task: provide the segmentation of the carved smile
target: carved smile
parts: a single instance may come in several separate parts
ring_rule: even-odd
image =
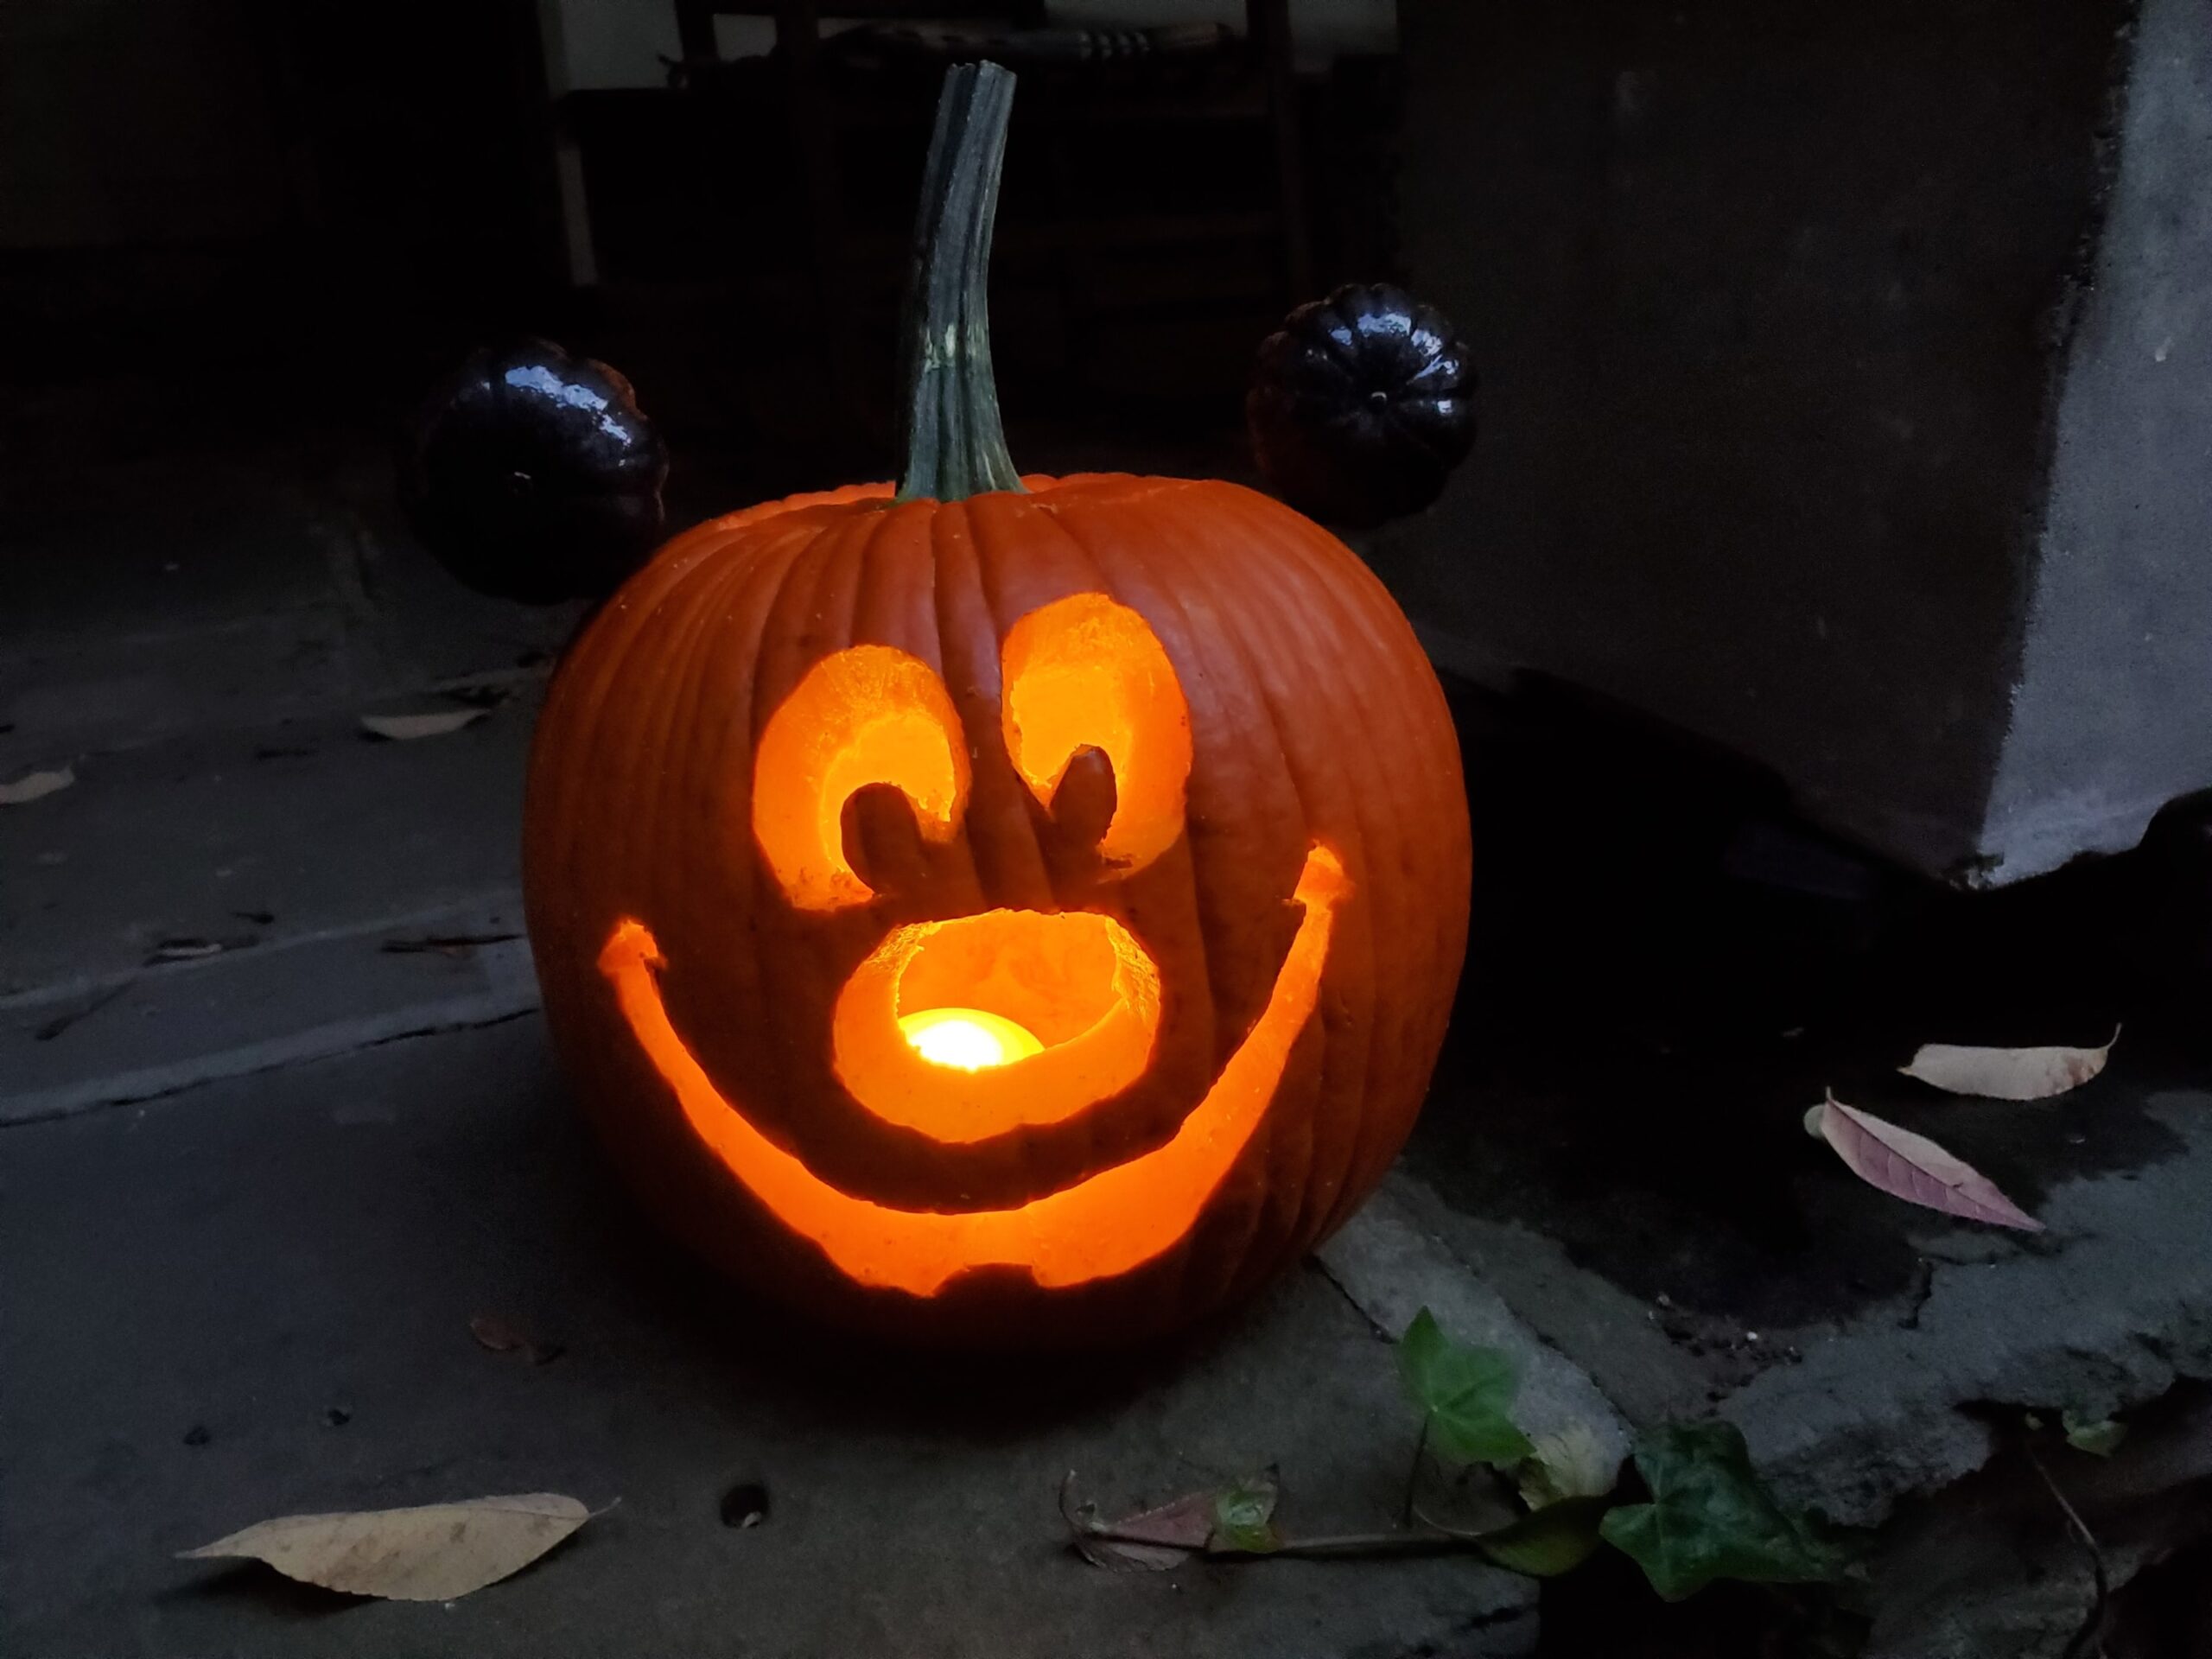
[[[619,922],[598,957],[634,1036],[677,1100],[693,1130],[757,1198],[787,1225],[817,1245],[840,1271],[861,1284],[931,1297],[959,1273],[994,1265],[1024,1268],[1040,1287],[1058,1288],[1127,1273],[1164,1252],[1190,1231],[1264,1118],[1294,1045],[1314,1009],[1336,908],[1349,887],[1339,859],[1319,843],[1311,849],[1292,897],[1304,912],[1264,1008],[1205,1096],[1163,1146],[1013,1209],[944,1213],[899,1210],[837,1190],[761,1134],[711,1081],[670,1021],[654,969],[665,965],[650,931],[635,919]]]

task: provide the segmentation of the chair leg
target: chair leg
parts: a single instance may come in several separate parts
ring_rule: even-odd
[[[834,413],[850,430],[856,430],[868,409],[854,330],[849,327],[853,293],[846,257],[832,127],[823,106],[817,77],[819,38],[817,10],[812,0],[780,0],[776,15],[777,43],[784,70],[787,117],[793,156],[800,168],[807,261],[827,322],[814,330],[823,352]]]

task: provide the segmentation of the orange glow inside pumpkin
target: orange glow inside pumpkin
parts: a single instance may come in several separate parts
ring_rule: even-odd
[[[800,909],[825,911],[866,902],[875,895],[846,856],[842,825],[845,804],[861,788],[887,784],[907,796],[923,836],[944,842],[957,832],[970,785],[970,761],[959,719],[937,671],[922,659],[890,646],[861,644],[831,653],[810,668],[766,723],[756,749],[751,812],[754,837],[782,889]],[[1108,862],[1135,869],[1163,854],[1181,835],[1192,745],[1188,705],[1166,652],[1140,613],[1100,594],[1081,594],[1050,603],[1022,617],[1007,633],[1001,652],[1003,734],[1007,753],[1028,790],[1049,809],[1076,756],[1095,748],[1111,764],[1116,805],[1098,846]]]
[[[785,892],[801,909],[828,910],[866,901],[874,895],[846,857],[842,824],[844,805],[855,792],[871,785],[892,785],[908,797],[922,834],[933,841],[948,841],[957,830],[969,785],[969,760],[957,716],[937,671],[918,658],[885,645],[855,645],[817,662],[779,707],[760,737],[751,812],[755,839]]]
[[[970,1143],[1022,1128],[1058,1122],[1130,1086],[1148,1065],[1162,1007],[1159,970],[1138,941],[1118,922],[1100,913],[999,910],[895,928],[847,980],[832,1014],[835,1068],[854,1099],[878,1116],[945,1142]],[[973,1028],[938,1040],[959,1045],[959,1060],[918,1041],[964,1017]],[[985,1038],[997,1039],[1001,1051],[988,1054]]]
[[[944,1007],[900,1015],[899,1025],[910,1046],[926,1061],[938,1066],[973,1072],[1001,1065],[1043,1052],[1036,1037],[1015,1022],[985,1010]]]
[[[1291,898],[1304,912],[1264,1008],[1207,1091],[1166,1143],[1014,1209],[953,1212],[903,1211],[836,1189],[759,1131],[702,1071],[670,1020],[654,970],[664,964],[649,929],[634,919],[618,923],[598,959],[633,1034],[700,1138],[761,1203],[857,1282],[929,1297],[969,1268],[1012,1265],[1049,1288],[1123,1274],[1169,1249],[1194,1224],[1255,1133],[1317,1003],[1335,912],[1349,887],[1338,857],[1313,844]],[[1160,969],[1128,929],[1104,913],[1001,909],[893,927],[841,987],[831,1018],[834,1069],[855,1101],[880,1117],[944,1142],[973,1143],[1067,1118],[1136,1083],[1149,1065],[1162,1013]],[[892,646],[861,645],[836,652],[810,668],[763,727],[755,750],[750,821],[762,858],[794,906],[826,912],[875,897],[845,854],[843,808],[857,790],[886,784],[906,794],[922,834],[941,842],[957,834],[972,779],[962,724],[935,668]],[[1016,773],[1048,812],[1076,757],[1096,749],[1111,766],[1115,806],[1097,843],[1101,858],[1125,872],[1156,860],[1181,837],[1193,747],[1189,709],[1169,657],[1140,613],[1103,595],[1084,593],[1045,605],[1016,622],[1001,645],[1001,735]]]
[[[1099,846],[1109,861],[1133,868],[1147,863],[1172,845],[1183,829],[1185,788],[1193,755],[1189,710],[1173,666],[1141,614],[1101,594],[1085,593],[1052,602],[1027,614],[1009,631],[1002,646],[1002,721],[1007,751],[1033,794],[1049,807],[1072,760],[1087,747],[1100,750],[1112,764],[1116,805]]]
[[[598,961],[645,1057],[673,1091],[690,1127],[738,1180],[784,1223],[819,1247],[838,1270],[861,1284],[932,1297],[961,1272],[996,1264],[1020,1268],[1046,1289],[1125,1274],[1168,1249],[1193,1226],[1258,1129],[1300,1035],[1316,1007],[1336,910],[1349,889],[1342,863],[1326,847],[1312,848],[1294,894],[1304,912],[1264,1008],[1209,1090],[1165,1144],[1017,1208],[948,1213],[900,1210],[842,1192],[817,1177],[799,1158],[766,1138],[707,1076],[671,1022],[653,970],[662,963],[650,930],[632,919],[617,925]],[[1012,1073],[1019,1065],[976,1073],[978,1078]]]

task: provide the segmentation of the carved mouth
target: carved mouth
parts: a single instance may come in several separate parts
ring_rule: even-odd
[[[1340,861],[1319,843],[1311,848],[1292,898],[1304,912],[1264,1008],[1203,1099],[1163,1146],[1013,1209],[945,1213],[899,1210],[836,1190],[762,1135],[708,1077],[670,1021],[653,969],[664,965],[649,929],[633,919],[618,923],[598,959],[637,1040],[677,1099],[692,1128],[740,1181],[785,1224],[816,1243],[840,1271],[861,1284],[931,1297],[957,1274],[989,1265],[1025,1268],[1038,1286],[1053,1289],[1126,1273],[1167,1250],[1194,1225],[1266,1115],[1294,1045],[1313,1011],[1337,907],[1349,889]],[[892,1031],[913,1063],[966,1088],[988,1078],[1020,1076],[1027,1066],[1081,1043],[1083,1031],[1070,1034],[1034,1055],[972,1074],[923,1059],[899,1028],[899,971],[882,976],[893,1000],[887,1009],[875,987],[870,1027]],[[936,1009],[934,982],[908,952],[920,1012]],[[991,977],[947,967],[948,983],[989,986]],[[1157,1021],[1158,974],[1152,969],[1153,1020]],[[969,920],[1038,913],[996,911]]]

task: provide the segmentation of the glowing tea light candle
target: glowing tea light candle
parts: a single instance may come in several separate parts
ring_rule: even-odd
[[[898,1022],[909,1044],[925,1059],[935,1065],[971,1072],[1002,1065],[1042,1052],[1043,1044],[1026,1028],[1000,1015],[973,1008],[940,1007],[901,1016]]]

